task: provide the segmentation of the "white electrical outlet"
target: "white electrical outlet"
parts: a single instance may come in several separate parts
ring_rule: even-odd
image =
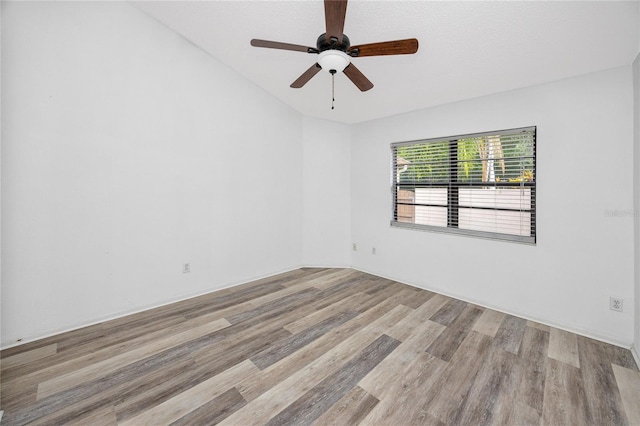
[[[183,273],[189,273],[190,271],[190,265],[189,263],[185,263],[183,266]]]
[[[610,309],[614,311],[621,312],[623,311],[623,299],[618,298],[610,297]]]
[[[357,247],[356,243],[353,243],[352,245],[352,249],[353,251],[357,251]]]

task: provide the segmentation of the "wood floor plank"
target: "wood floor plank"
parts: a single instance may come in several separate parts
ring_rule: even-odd
[[[308,315],[301,318],[299,318],[284,326],[284,328],[290,331],[291,333],[296,334],[324,320],[344,311],[357,309],[359,302],[370,297],[365,295],[362,293],[358,292],[323,308],[323,309],[315,311]]]
[[[144,412],[121,423],[122,426],[149,425],[166,424],[176,422],[193,411],[213,400],[235,386],[236,383],[251,376],[260,370],[250,361],[246,360],[211,378]]]
[[[408,299],[402,303],[406,306],[416,309],[426,302],[435,295],[435,293],[422,289],[405,286],[407,288],[413,290],[413,294],[410,294]]]
[[[580,425],[595,424],[592,419],[588,406],[580,373],[580,369],[566,363],[550,358],[548,358],[545,381],[545,389],[543,405],[542,422],[543,425]]]
[[[503,313],[489,309],[486,309],[478,319],[473,326],[473,330],[486,335],[493,338],[495,336],[505,317]]]
[[[542,413],[545,384],[547,355],[548,351],[549,333],[540,330],[539,328],[527,327],[524,333],[521,350],[519,354],[519,369],[517,378],[518,382],[516,393],[516,402],[534,409],[538,416],[538,423]],[[524,417],[528,423],[534,416],[529,409]],[[518,417],[514,415],[514,423]]]
[[[301,268],[281,273],[245,282],[241,284],[228,287],[205,295],[209,300],[217,298],[217,297],[232,294],[242,294],[245,290],[261,288],[275,284],[285,286],[293,282],[298,282],[298,280],[308,278],[310,279],[317,274],[326,271],[324,268]]]
[[[391,300],[400,304],[404,304],[407,293],[399,291],[395,286],[391,285],[380,284],[374,284],[374,288],[365,290],[364,292],[367,297],[359,301],[358,306],[358,311],[363,312],[375,306],[384,301]]]
[[[530,321],[528,319],[527,324],[527,326],[530,327],[538,329],[541,331],[548,332],[546,333],[550,332],[550,326],[539,323],[540,322]]]
[[[245,337],[234,341],[226,341],[216,347],[206,346],[194,346],[184,357],[185,361],[190,359],[194,361],[194,365],[173,375],[177,383],[160,379],[154,374],[150,374],[141,378],[130,384],[127,390],[118,395],[116,407],[118,419],[123,420],[135,416],[151,407],[170,399],[196,385],[244,361],[255,354],[267,348],[272,344],[276,344],[290,336],[290,332],[278,327],[269,326],[258,328]]]
[[[313,274],[308,274],[303,276],[298,276],[290,281],[285,278],[269,281],[259,286],[254,286],[249,283],[241,286],[241,294],[235,294],[234,288],[225,289],[230,292],[221,297],[214,293],[200,297],[194,305],[188,305],[179,311],[187,318],[200,316],[230,308],[243,303],[255,301],[258,298],[266,298],[270,301],[300,291],[301,288],[308,288],[305,284],[306,279]],[[288,287],[297,287],[292,290]]]
[[[188,314],[189,321],[200,321],[207,322],[236,315],[247,311],[256,309],[262,306],[281,298],[292,295],[308,287],[303,278],[294,281],[296,282],[281,286],[282,288],[275,289],[274,291],[240,303],[231,305],[211,312],[200,312],[196,315]]]
[[[493,343],[494,346],[517,355],[519,350],[520,346],[526,327],[526,320],[514,316],[508,315],[503,321],[496,334]]]
[[[505,424],[507,425],[530,426],[537,426],[541,424],[541,414],[535,409],[528,405],[518,401],[516,401],[513,406],[509,417]]]
[[[269,420],[265,425],[270,426],[293,424],[310,424],[319,417],[330,407],[345,395],[355,386],[357,382],[376,366],[398,346],[400,342],[384,334],[365,348],[355,357],[351,359],[335,372],[328,376],[283,410]]]
[[[379,292],[384,291],[391,290],[395,294],[402,291],[409,290],[406,286],[390,280],[377,277],[371,278],[370,276],[366,281],[367,288],[363,291],[367,294],[372,295]]]
[[[599,342],[603,348],[608,357],[608,360],[613,364],[635,371],[640,371],[631,352],[628,348],[624,348],[617,346],[603,343]]]
[[[326,358],[328,353],[332,353],[336,356],[343,356],[343,353],[350,354],[354,348],[376,338],[392,325],[399,321],[411,312],[411,309],[400,305],[392,297],[382,302],[316,340],[307,346],[304,351],[295,352],[262,371],[251,380],[246,380],[238,384],[238,389],[245,398],[250,401],[265,393],[301,370],[308,367],[314,363],[332,361]],[[318,360],[324,357],[322,361]]]
[[[126,317],[103,323],[100,326],[106,337],[100,340],[113,344],[124,338],[131,338],[134,333],[142,333],[151,331],[150,326],[154,324],[160,324],[164,321],[182,320],[183,317],[189,318],[222,309],[282,289],[281,281],[287,278],[271,279],[261,285],[256,286],[251,283],[240,286],[236,289],[227,289],[179,302],[174,307],[168,305],[132,315],[133,320],[128,322]],[[73,340],[66,345],[72,349],[83,346]]]
[[[445,362],[420,350],[403,369],[399,369],[395,379],[386,382],[385,391],[377,387],[376,391],[381,395],[380,401],[362,421],[362,425],[402,425],[410,423],[416,418],[429,391],[446,366]],[[373,386],[369,382],[367,386]]]
[[[417,409],[419,410],[415,410],[411,418],[403,425],[410,426],[446,426],[445,423],[437,419],[422,409]]]
[[[176,324],[169,325],[163,321],[164,327],[156,330],[152,330],[146,326],[143,326],[143,332],[132,334],[125,340],[113,340],[110,345],[103,341],[95,348],[85,355],[78,353],[74,356],[68,352],[51,357],[50,363],[57,364],[55,370],[65,369],[72,365],[77,368],[79,364],[86,363],[87,365],[120,353],[128,351],[153,340],[188,330],[196,326],[217,320],[246,310],[255,308],[273,300],[300,291],[301,288],[305,288],[304,281],[297,281],[297,286],[283,287],[282,282],[278,280],[277,285],[270,293],[259,295],[252,299],[208,313],[202,313],[197,316],[190,316],[189,320],[181,316],[177,319]],[[51,375],[58,375],[59,371],[55,371],[44,360],[41,364],[31,363],[32,368],[19,371],[12,369],[3,373],[3,379],[10,380],[19,376],[22,383],[28,384],[30,379],[43,381]],[[211,298],[211,295],[196,297],[202,303]],[[183,303],[179,302],[180,310],[184,314]],[[132,328],[137,327],[133,323]],[[113,321],[124,321],[120,319]]]
[[[231,414],[246,404],[246,400],[242,396],[236,388],[232,388],[227,391],[187,414],[183,417],[171,423],[171,426],[186,426],[193,425],[216,424],[223,420]]]
[[[578,354],[578,348],[577,335],[553,327],[550,328],[549,351],[548,356],[556,360],[566,363],[580,369],[580,360]]]
[[[318,289],[323,290],[330,288],[335,285],[349,278],[362,275],[361,273],[352,269],[347,268],[343,269],[334,269],[329,273],[321,277],[316,278],[308,281],[308,285],[312,286]]]
[[[372,396],[359,386],[355,386],[351,390],[328,409],[311,424],[315,426],[323,426],[327,425],[336,426],[348,426],[360,424],[361,422],[378,403],[378,399]]]
[[[113,426],[117,425],[117,419],[113,405],[109,405],[97,410],[88,412],[85,416],[81,416],[76,419],[67,422],[65,426],[84,426],[88,425],[95,426]]]
[[[0,369],[3,370],[30,363],[48,357],[57,353],[57,344],[54,343],[49,345],[44,346],[0,359]]]
[[[123,368],[106,377],[90,381],[58,394],[48,397],[34,405],[32,410],[18,413],[18,419],[25,422],[30,422],[35,419],[35,424],[64,424],[79,417],[91,409],[99,409],[107,404],[115,404],[118,420],[123,421],[172,397],[231,367],[241,361],[234,356],[233,351],[225,356],[215,360],[212,365],[199,363],[190,355],[206,345],[208,339],[219,336],[214,334],[142,360],[138,363]],[[266,334],[259,339],[247,339],[259,351],[273,336]],[[280,333],[290,334],[280,328]],[[68,401],[78,401],[71,405]]]
[[[278,424],[373,424],[382,426],[484,424],[524,425],[543,424],[640,424],[640,372],[629,350],[580,336],[359,271],[327,268],[302,268],[36,341],[0,352],[0,407],[5,410],[2,425],[225,424],[229,425]]]
[[[81,422],[81,419],[115,404],[117,395],[123,390],[128,389],[130,382],[129,378],[136,375],[137,364],[118,372],[114,375],[108,376],[109,380],[104,383],[96,381],[81,383],[75,387],[43,399],[23,409],[9,413],[8,423],[18,425],[60,425],[75,422]],[[170,377],[179,371],[192,366],[193,362],[171,363],[165,362],[161,375],[158,368],[153,372],[158,380],[162,377]]]
[[[238,388],[245,398],[250,401],[247,405],[223,421],[222,424],[235,425],[260,423],[275,416],[286,407],[295,401],[325,378],[337,370],[375,340],[380,337],[389,326],[396,323],[413,310],[402,305],[397,306],[334,347],[328,350],[312,362],[304,366],[286,374],[284,380],[277,372],[275,376],[280,381],[271,385],[268,390],[254,399],[250,398],[255,395],[255,381],[261,381],[261,377],[255,377],[253,383],[244,382],[239,384]],[[278,370],[285,359],[263,371],[268,374]]]
[[[229,322],[233,324],[249,320],[269,312],[277,314],[285,312],[294,306],[306,303],[313,299],[320,292],[314,288],[308,288],[274,300],[252,309],[248,310],[226,317]]]
[[[190,331],[199,326],[222,319],[218,317],[211,318],[206,316],[190,320],[183,319],[179,324],[162,330],[158,330],[139,336],[134,337],[122,343],[98,349],[88,354],[81,355],[79,354],[75,357],[55,357],[33,363],[38,366],[23,372],[17,376],[13,374],[3,375],[3,379],[9,381],[13,385],[21,387],[44,382],[50,379],[97,363],[133,350],[159,340]]]
[[[53,373],[51,367],[54,366],[58,370],[71,367],[77,368],[77,364],[84,362],[88,365],[98,358],[107,359],[113,354],[125,352],[134,348],[155,340],[157,336],[163,334],[168,335],[186,331],[193,326],[180,328],[180,324],[184,323],[184,318],[180,319],[175,318],[168,321],[159,321],[163,326],[154,325],[153,329],[146,329],[146,333],[138,331],[114,340],[112,345],[107,343],[104,331],[100,331],[100,336],[93,341],[83,341],[81,349],[69,349],[31,363],[18,366],[9,369],[2,374],[6,380],[10,381],[17,378],[26,382],[28,378],[38,378],[41,382],[45,376],[57,375],[59,373]],[[93,346],[93,350],[88,349]],[[167,329],[171,332],[166,333]]]
[[[371,294],[383,289],[394,287],[390,282],[386,283],[372,279],[372,277],[361,273],[359,274],[355,274],[341,281],[329,288],[324,289],[320,291],[320,297],[324,298],[327,297],[333,304],[337,299],[334,298],[340,294],[347,296],[356,292],[363,292],[367,294]],[[321,303],[317,308],[321,310],[324,306]]]
[[[387,332],[388,335],[400,341],[404,341],[415,332],[415,330],[427,321],[428,321],[431,316],[449,302],[450,298],[442,295],[434,295],[417,308],[417,309],[392,327]]]
[[[374,295],[368,292],[371,288],[369,279],[365,277],[351,278],[349,285],[337,291],[333,291],[332,289],[324,290],[320,292],[318,299],[314,305],[315,310],[318,311],[324,310],[330,306],[340,302],[346,298],[356,294],[364,294],[363,299],[359,303],[361,304],[365,301],[370,301],[376,299],[368,306],[372,306],[378,303],[383,299],[392,294],[383,286],[377,287]]]
[[[60,349],[52,361],[58,363],[84,355],[91,356],[98,350],[105,348],[116,348],[135,339],[141,340],[153,333],[171,332],[170,328],[184,324],[186,314],[191,318],[202,318],[202,323],[225,317],[226,313],[208,319],[203,317],[206,313],[217,312],[245,301],[251,302],[261,300],[261,295],[272,297],[279,290],[287,290],[281,285],[290,281],[292,277],[303,280],[305,276],[311,276],[310,272],[296,270],[200,296],[168,305],[65,333],[55,337],[45,339],[41,341],[51,343],[55,338]],[[16,375],[23,375],[43,368],[37,364],[28,364],[35,369],[16,371]],[[35,346],[41,346],[40,341],[24,345],[25,350]],[[3,378],[11,379],[13,371],[3,373]],[[2,351],[2,357],[8,356],[14,349]],[[294,281],[300,284],[305,281]]]
[[[107,375],[114,371],[132,363],[156,354],[161,352],[169,348],[177,346],[189,341],[229,326],[230,324],[226,319],[220,319],[174,336],[159,340],[148,345],[74,371],[59,376],[55,378],[41,383],[38,387],[37,399],[42,399],[55,393],[61,392],[74,386],[78,383],[91,379]]]
[[[264,370],[251,379],[241,382],[238,386],[244,397],[248,400],[254,399],[279,382],[291,375],[296,371],[312,362],[321,356],[331,348],[339,344],[364,327],[368,322],[373,321],[377,312],[373,311],[366,315],[362,315],[332,330],[318,339],[309,344],[304,351],[297,351]]]
[[[276,344],[272,344],[267,348],[251,357],[253,363],[262,370],[309,344],[332,329],[348,321],[359,314],[354,311],[345,311],[328,318],[313,326],[297,334],[288,337]]]
[[[0,385],[2,386],[2,390],[0,391],[1,403],[0,405],[4,411],[9,413],[17,411],[36,402],[37,388],[37,383],[25,384],[17,383],[15,379],[12,383],[7,383],[3,381]]]
[[[443,360],[448,362],[454,355],[465,338],[472,329],[474,323],[482,313],[482,310],[472,305],[467,305],[464,309],[448,327],[426,348],[426,352]]]
[[[285,277],[285,279],[281,280],[281,285],[286,286],[299,283],[301,279],[302,280],[311,280],[326,273],[331,271],[331,268],[303,268],[292,271],[290,271],[289,274],[293,272],[298,271],[302,273],[295,277]]]
[[[471,330],[447,366],[426,395],[426,401],[421,408],[437,419],[448,424],[457,423],[464,403],[478,371],[484,362],[491,344],[491,338]]]
[[[405,377],[409,380],[414,380],[418,373],[427,372],[426,368],[418,369],[413,362],[424,361],[428,364],[438,366],[447,364],[443,363],[433,362],[428,358],[422,361],[419,355],[424,352],[424,348],[430,345],[446,328],[440,324],[424,319],[421,325],[396,348],[397,349],[359,382],[359,386],[373,396],[382,401],[381,407],[376,410],[385,410],[390,401],[395,407],[394,397],[398,389],[394,386],[405,382],[397,381],[397,377]],[[430,379],[434,378],[436,374],[431,374]],[[409,315],[414,315],[415,311]]]
[[[628,424],[623,404],[612,367],[605,350],[605,346],[594,340],[580,336],[577,339],[580,362],[580,370],[585,393],[588,406],[594,422],[598,424]]]
[[[21,421],[27,422],[42,418],[44,423],[62,423],[67,422],[84,413],[88,407],[100,408],[109,402],[125,408],[126,415],[134,415],[149,400],[159,403],[188,387],[195,385],[242,360],[224,358],[219,361],[227,364],[216,364],[217,369],[200,369],[193,359],[193,354],[202,349],[226,345],[215,345],[216,342],[225,342],[229,336],[235,335],[237,331],[250,329],[251,333],[262,333],[261,329],[250,322],[227,327],[139,360],[131,364],[125,365],[106,376],[91,377],[88,381],[82,382],[73,387],[44,398],[31,406],[28,410],[21,410],[14,414]],[[170,376],[186,376],[178,385],[166,382],[164,373]],[[249,338],[252,344],[258,344],[257,350],[261,349],[260,345],[267,345],[271,335],[261,336],[264,341]],[[281,334],[289,335],[290,333],[280,328]],[[118,414],[119,418],[123,418],[122,407]],[[69,405],[70,400],[79,402]],[[268,323],[265,327],[275,328]],[[227,356],[233,356],[233,352],[230,352]]]
[[[58,355],[65,352],[65,349],[72,348],[74,353],[82,352],[83,348],[86,352],[86,342],[90,345],[98,341],[102,338],[104,338],[104,332],[102,329],[102,324],[95,324],[76,330],[68,332],[55,336],[51,336],[40,341],[32,342],[26,344],[24,349],[29,350],[36,347],[48,345],[56,343],[57,347],[57,351]],[[10,355],[4,351],[3,352],[3,357]],[[78,347],[82,348],[78,351],[74,349]],[[6,352],[12,351],[10,349]]]
[[[613,364],[612,367],[624,407],[625,414],[630,425],[640,425],[640,372]]]
[[[460,424],[479,425],[505,424],[511,413],[513,407],[516,382],[517,356],[511,353],[496,347],[492,347],[489,352],[488,357],[492,362],[482,364],[475,377],[466,399],[463,409],[459,416]]]
[[[296,292],[287,295],[262,304],[256,307],[250,307],[245,311],[230,316],[236,318],[233,323],[227,330],[232,333],[243,332],[249,328],[254,329],[262,324],[268,323],[271,328],[275,327],[279,328],[291,322],[293,318],[300,318],[306,316],[315,311],[315,305],[309,301],[310,294],[303,288],[298,288]],[[316,289],[311,288],[311,293],[316,293],[316,299],[310,300],[322,300]],[[237,317],[245,312],[249,315],[237,320]],[[299,293],[305,293],[300,296]]]
[[[468,303],[455,299],[450,299],[448,303],[435,313],[430,319],[433,321],[441,324],[447,326],[454,321],[457,316],[464,310]]]

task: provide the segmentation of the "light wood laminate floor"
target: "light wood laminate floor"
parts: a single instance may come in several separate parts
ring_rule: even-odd
[[[481,425],[486,424],[611,425],[640,424],[640,374],[628,350],[464,302],[349,269],[301,269],[9,349],[1,353],[3,425],[41,424],[124,425],[195,425],[220,423],[227,425],[341,424],[346,425]]]

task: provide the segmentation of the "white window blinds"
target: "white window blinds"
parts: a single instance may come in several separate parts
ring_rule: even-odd
[[[462,234],[535,244],[536,238],[536,127],[523,128],[419,141],[392,143],[393,216],[391,224],[396,226]]]

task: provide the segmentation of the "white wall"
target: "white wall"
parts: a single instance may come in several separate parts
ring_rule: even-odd
[[[350,142],[350,127],[343,124],[313,118],[305,117],[303,121],[303,183],[304,187],[303,204],[303,264],[310,266],[351,266],[351,225]]]
[[[634,213],[634,255],[635,277],[635,300],[634,351],[634,355],[637,363],[640,363],[639,353],[640,349],[640,53],[639,53],[632,65],[633,72],[634,102]],[[640,30],[638,33],[638,51],[640,52]],[[638,20],[640,23],[640,2],[638,5]]]
[[[1,246],[2,236],[2,224],[0,219],[0,348],[2,346],[1,341],[2,343],[2,250]],[[2,45],[2,8],[0,4],[0,48]],[[2,164],[2,136],[0,130],[0,167]],[[2,192],[0,189],[0,218],[2,217]],[[1,58],[2,56],[0,53],[0,80],[1,82],[2,66],[2,62]],[[1,166],[0,169],[0,188],[2,187],[2,179]],[[2,119],[1,102],[0,103],[0,123],[2,123]],[[1,87],[2,85],[0,83],[0,101],[2,98]],[[0,411],[0,421],[2,417],[2,411]],[[1,386],[1,379],[0,384]]]
[[[301,116],[212,58],[126,3],[2,2],[2,49],[2,256],[1,347],[27,340],[304,265],[354,267],[622,344],[634,339],[633,220],[630,215],[606,217],[607,210],[629,211],[640,202],[639,189],[632,198],[632,165],[640,170],[640,155],[632,157],[632,112],[631,67],[619,69],[350,126]],[[536,247],[390,228],[390,142],[531,125],[538,125],[538,243]],[[608,310],[609,295],[625,298],[625,313],[619,314]],[[640,289],[635,281],[636,347],[640,339]],[[638,87],[636,83],[635,143],[638,147]],[[191,274],[181,273],[183,262],[191,262]],[[590,190],[598,192],[600,199],[587,199]],[[638,83],[637,58],[632,71]],[[578,194],[572,199],[563,195],[570,190]],[[351,242],[358,243],[358,252],[351,252]],[[452,252],[466,261],[451,260]]]
[[[633,274],[633,195],[633,137],[631,67],[623,67],[594,74],[433,108],[357,125],[352,128],[352,238],[362,249],[352,255],[353,267],[519,315],[553,324],[606,340],[629,345],[633,339],[634,297]],[[532,246],[410,230],[390,228],[390,143],[401,141],[537,125],[537,169],[538,173],[537,246]],[[625,299],[625,312],[619,313],[609,310],[609,295]],[[622,217],[606,217],[607,210],[625,211]],[[376,247],[377,255],[371,254],[371,247]]]
[[[634,214],[634,255],[635,277],[635,322],[634,345],[636,356],[640,350],[640,55],[639,53],[633,64],[633,82],[634,104]]]
[[[33,338],[300,266],[302,261],[302,116],[130,5],[120,2],[2,2],[2,206],[2,347]],[[191,274],[182,274],[182,263],[191,262]]]

